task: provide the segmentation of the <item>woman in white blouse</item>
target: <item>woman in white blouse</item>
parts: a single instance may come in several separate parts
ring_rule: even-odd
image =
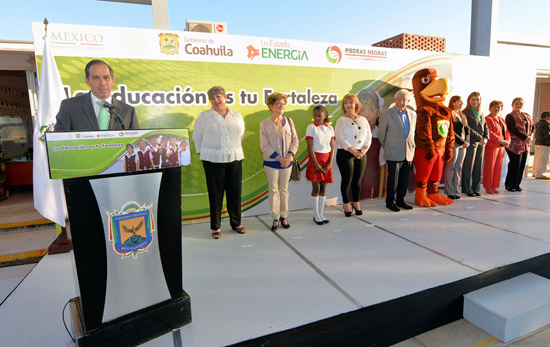
[[[335,133],[337,148],[336,162],[341,174],[341,191],[345,216],[349,218],[352,214],[351,207],[355,210],[355,215],[362,215],[359,201],[361,188],[361,181],[366,165],[366,154],[371,144],[372,134],[367,119],[358,114],[362,106],[355,94],[346,94],[342,101],[342,109],[345,114],[336,121]],[[350,199],[350,189],[352,194],[351,200]],[[350,200],[352,205],[350,208]]]
[[[213,239],[220,239],[221,215],[224,190],[226,194],[227,210],[229,215],[231,228],[240,234],[244,234],[246,230],[241,223],[242,161],[244,157],[242,146],[245,130],[245,126],[242,116],[237,112],[229,109],[226,104],[226,93],[222,87],[216,86],[207,91],[212,108],[201,113],[195,123],[193,133],[193,141],[203,163],[209,197],[211,230]]]

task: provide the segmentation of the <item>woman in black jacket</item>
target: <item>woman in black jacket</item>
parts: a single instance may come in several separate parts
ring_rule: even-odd
[[[505,117],[505,121],[510,137],[511,142],[506,149],[509,159],[508,170],[505,182],[505,188],[509,191],[523,191],[520,186],[522,179],[524,170],[532,141],[533,122],[529,114],[522,112],[524,101],[520,96],[513,99],[512,105],[513,111]]]
[[[446,164],[444,177],[445,185],[444,191],[450,199],[460,199],[460,190],[462,169],[467,147],[469,147],[469,129],[465,115],[461,111],[463,104],[463,102],[460,96],[453,96],[449,102],[449,107],[452,111],[455,142],[453,149],[453,158]]]
[[[469,129],[470,144],[466,151],[462,173],[462,192],[471,197],[480,195],[482,168],[484,147],[489,138],[489,134],[488,127],[485,121],[484,116],[481,111],[481,97],[479,92],[473,92],[468,96],[466,108],[462,111],[466,117]]]

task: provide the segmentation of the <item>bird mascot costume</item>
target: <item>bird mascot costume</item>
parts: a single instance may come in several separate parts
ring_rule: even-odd
[[[443,104],[448,93],[447,78],[438,79],[436,69],[422,69],[415,73],[412,82],[414,95],[417,107],[417,118],[415,139],[416,148],[414,158],[414,164],[416,171],[416,187],[415,204],[421,207],[431,207],[450,204],[454,201],[439,194],[438,183],[442,177],[444,162],[449,162],[453,155],[454,137],[452,111]]]

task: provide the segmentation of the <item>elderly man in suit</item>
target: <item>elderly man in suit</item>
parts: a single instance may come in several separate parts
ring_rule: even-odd
[[[62,101],[55,126],[55,131],[105,130],[128,129],[139,129],[139,124],[135,110],[132,106],[126,104],[113,98],[111,94],[114,83],[114,76],[113,69],[105,62],[101,60],[92,60],[85,67],[86,82],[91,90],[89,93],[66,99]]]
[[[414,139],[416,120],[416,113],[412,110],[408,109],[407,106],[410,100],[410,93],[404,89],[400,89],[395,95],[394,99],[395,105],[382,113],[379,121],[378,138],[384,150],[384,157],[388,164],[387,194],[386,199],[386,207],[392,211],[397,212],[401,211],[399,207],[407,210],[412,209],[411,205],[407,204],[404,200],[407,190],[411,166],[415,150],[415,143]]]

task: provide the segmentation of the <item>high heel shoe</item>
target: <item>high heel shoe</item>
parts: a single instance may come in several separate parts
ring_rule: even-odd
[[[288,222],[287,218],[280,217],[280,223],[284,229],[286,229],[290,228],[290,224]],[[286,223],[283,222],[286,221]]]
[[[313,221],[318,225],[324,225],[325,223],[326,222],[322,221],[319,222],[315,220],[315,217],[313,217]]]
[[[345,217],[350,217],[352,216],[352,212],[350,207],[350,211],[345,211],[345,205],[347,204],[344,204],[343,207],[344,207],[344,211]],[[350,206],[349,204],[348,202],[348,206]]]
[[[355,215],[357,215],[358,216],[363,214],[362,210],[360,210],[356,209],[353,205],[351,205],[352,209],[353,210],[355,211]]]
[[[275,219],[274,219],[271,227],[271,231],[276,231],[278,228],[279,224],[279,220]]]

